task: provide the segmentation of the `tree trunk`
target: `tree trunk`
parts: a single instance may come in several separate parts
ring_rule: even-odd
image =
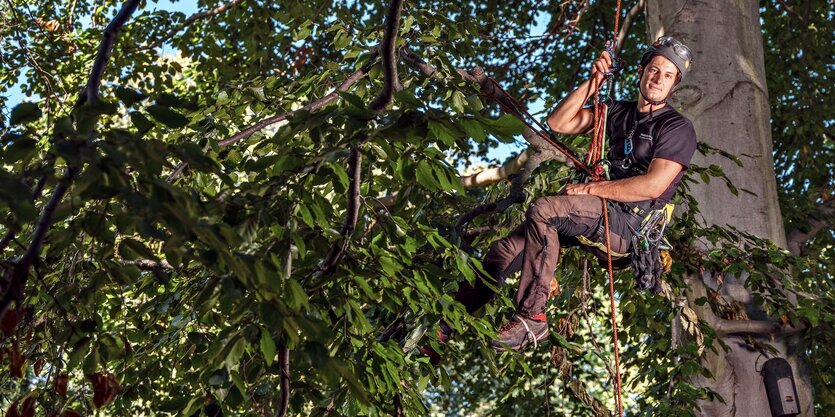
[[[674,36],[689,46],[694,54],[692,70],[683,81],[670,102],[693,121],[699,141],[741,157],[744,168],[722,157],[705,157],[697,153],[693,162],[701,166],[719,164],[740,193],[734,196],[721,180],[691,188],[706,224],[728,225],[774,242],[786,248],[785,234],[777,198],[775,177],[773,169],[769,105],[764,71],[763,46],[757,0],[726,1],[648,0],[646,8],[648,43],[663,35]],[[709,387],[721,395],[726,402],[700,401],[696,414],[707,417],[771,417],[763,381],[759,371],[767,358],[749,346],[743,337],[730,335],[721,339],[730,349],[726,352],[716,345],[718,354],[708,353],[704,362],[714,377],[695,380],[696,385]],[[809,371],[798,356],[791,338],[772,341],[766,337],[761,340],[775,347],[792,365],[803,417],[814,416]],[[725,277],[720,293],[727,299],[744,303],[752,319],[762,318],[760,310],[752,302],[750,293],[744,286],[744,277]],[[702,281],[717,290],[713,275],[707,272],[700,282],[699,277],[689,277],[691,306],[705,321],[714,322],[717,318],[708,310],[691,302],[705,292]]]

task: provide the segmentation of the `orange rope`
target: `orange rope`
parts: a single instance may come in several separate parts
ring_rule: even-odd
[[[623,416],[623,411],[621,393],[621,381],[618,342],[618,333],[614,292],[613,275],[613,269],[611,249],[609,220],[608,215],[608,208],[607,199],[602,198],[603,206],[605,233],[605,237],[607,252],[607,261],[609,284],[609,289],[613,335],[615,362],[615,372],[616,376],[615,387],[617,395],[617,400],[618,416]]]
[[[607,252],[607,262],[611,316],[613,335],[614,352],[615,358],[615,379],[614,383],[616,392],[618,417],[623,417],[623,410],[621,388],[621,380],[619,354],[618,332],[614,291],[614,281],[608,210],[607,199],[602,198],[605,233],[605,240]],[[594,130],[595,134],[593,142],[597,142],[596,146],[603,147],[603,127],[601,121],[602,117],[598,108],[600,106],[599,99],[599,92],[600,84],[595,79],[595,107]],[[617,0],[617,6],[615,18],[614,31],[612,44],[616,45],[618,33],[619,19],[621,8],[621,0]]]
[[[621,0],[617,0],[617,5],[615,19],[613,38],[613,45],[617,40],[617,38],[619,30],[619,18],[621,11]]]

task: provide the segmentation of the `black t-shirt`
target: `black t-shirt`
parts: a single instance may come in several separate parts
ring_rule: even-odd
[[[637,112],[637,101],[613,101],[608,108],[607,133],[609,140],[609,151],[606,157],[612,162],[610,173],[613,180],[634,176],[646,172],[652,159],[658,158],[676,162],[687,168],[696,149],[696,135],[691,121],[679,113],[669,105],[651,112]],[[656,199],[647,201],[649,207],[658,208],[672,199],[676,187],[684,174],[685,170],[681,170],[661,196]],[[634,127],[632,138],[632,151],[628,156],[625,152],[625,140]]]

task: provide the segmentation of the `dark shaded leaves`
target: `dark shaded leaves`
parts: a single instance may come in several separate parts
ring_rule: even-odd
[[[10,125],[19,125],[34,121],[38,119],[43,115],[37,104],[35,103],[24,102],[12,109],[10,120]]]
[[[146,109],[151,116],[157,121],[171,128],[181,128],[188,125],[189,121],[186,117],[166,106],[158,105],[151,105]]]

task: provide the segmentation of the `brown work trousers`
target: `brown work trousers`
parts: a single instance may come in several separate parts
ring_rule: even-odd
[[[574,196],[550,196],[538,198],[526,211],[526,220],[509,235],[493,244],[483,260],[483,268],[492,276],[480,278],[486,279],[497,287],[501,286],[509,275],[521,270],[520,284],[515,299],[518,312],[528,317],[544,312],[550,289],[550,284],[559,256],[561,246],[578,246],[577,236],[584,236],[594,242],[605,243],[605,231],[603,215],[603,199],[589,195]],[[642,220],[616,203],[609,201],[609,217],[611,250],[627,254],[631,245],[631,234],[630,227],[634,229]],[[471,313],[478,310],[496,295],[491,288],[480,280],[476,280],[475,285],[464,282],[455,297]],[[593,247],[581,247],[605,260],[605,252]]]

